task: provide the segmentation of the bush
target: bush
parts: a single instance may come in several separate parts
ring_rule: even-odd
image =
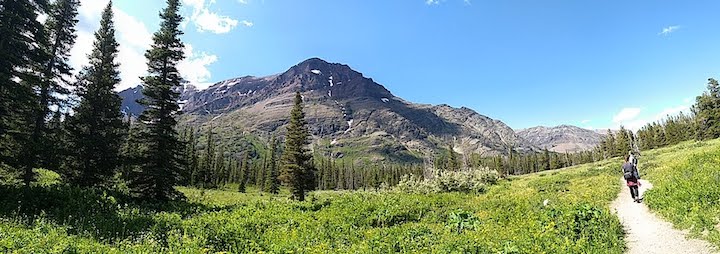
[[[404,175],[396,187],[399,191],[410,193],[421,193],[425,194],[430,193],[455,192],[472,193],[482,193],[486,191],[487,186],[495,184],[499,178],[499,172],[485,168],[483,169],[476,169],[460,171],[436,171],[432,177],[425,179],[412,175]]]
[[[41,169],[36,169],[32,170],[35,172],[36,176],[36,182],[32,184],[34,186],[47,187],[61,183],[61,176],[57,173],[53,171],[45,169],[39,168]]]

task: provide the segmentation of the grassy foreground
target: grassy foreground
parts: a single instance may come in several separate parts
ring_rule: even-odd
[[[685,142],[675,146],[650,151],[643,155],[639,166],[642,174],[653,183],[654,188],[646,193],[646,202],[651,209],[673,223],[677,228],[689,230],[693,236],[707,240],[716,246],[720,248],[720,140]]]
[[[136,253],[159,252],[194,253],[230,252],[303,253],[387,253],[392,252],[419,253],[620,253],[624,251],[623,231],[618,219],[608,211],[608,203],[617,196],[619,161],[598,163],[502,180],[483,194],[464,194],[456,193],[423,195],[392,192],[315,192],[304,202],[290,201],[281,196],[274,197],[254,192],[243,194],[232,191],[204,191],[187,188],[180,188],[189,198],[188,202],[179,202],[160,205],[131,202],[120,195],[67,188],[58,185],[32,188],[1,187],[0,205],[0,252],[37,253]]]

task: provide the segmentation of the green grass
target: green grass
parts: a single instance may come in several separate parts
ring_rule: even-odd
[[[645,200],[649,207],[674,224],[677,228],[689,230],[692,236],[707,240],[716,246],[720,248],[720,139],[702,142],[685,142],[675,146],[650,151],[644,154],[639,165],[641,174],[645,174],[652,183],[655,187],[647,192]]]
[[[158,205],[132,201],[119,194],[93,192],[57,186],[35,187],[30,189],[3,187],[2,192],[10,194],[0,198],[0,252],[30,253],[35,252],[112,252],[140,253],[153,252],[200,253],[207,252],[332,253],[616,253],[624,251],[623,232],[619,220],[608,211],[608,204],[616,196],[619,185],[615,171],[619,163],[605,162],[503,180],[481,195],[450,193],[425,195],[390,192],[344,192],[325,191],[313,192],[305,202],[289,201],[286,192],[274,196],[258,193],[251,188],[247,194],[236,193],[231,185],[227,190],[201,190],[189,188],[178,188],[188,196],[188,201]],[[549,206],[542,205],[547,198]]]
[[[188,197],[188,201],[157,204],[131,200],[122,194],[63,187],[57,175],[50,171],[39,170],[42,182],[29,188],[0,184],[0,253],[142,253],[163,252],[186,253],[241,252],[259,253],[540,253],[622,253],[625,249],[623,229],[617,218],[609,212],[608,206],[620,188],[619,157],[606,161],[505,179],[492,186],[483,194],[442,193],[425,195],[390,192],[313,191],[305,202],[289,201],[286,189],[279,195],[265,195],[250,187],[247,194],[236,193],[232,185],[223,190],[202,190],[182,187],[178,188]],[[646,203],[656,212],[679,227],[720,247],[720,139],[706,142],[687,142],[671,147],[644,152],[640,162],[641,173],[654,184],[654,188],[646,193]]]

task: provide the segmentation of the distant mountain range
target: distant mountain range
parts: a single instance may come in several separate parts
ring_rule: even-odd
[[[541,127],[528,129],[517,133],[504,123],[480,114],[468,108],[454,108],[447,105],[432,105],[411,103],[394,95],[383,86],[344,64],[329,63],[316,57],[304,61],[279,74],[265,77],[248,76],[221,81],[204,90],[198,90],[188,84],[182,88],[180,101],[184,114],[180,124],[195,126],[216,126],[221,130],[223,142],[228,143],[250,134],[265,140],[272,133],[283,134],[295,92],[300,91],[303,97],[306,116],[315,147],[323,149],[337,157],[348,156],[364,157],[374,160],[419,160],[452,146],[458,153],[476,153],[486,156],[506,153],[509,147],[523,153],[547,148],[554,151],[577,151],[590,148],[600,142],[598,133],[570,126],[545,129]],[[134,101],[141,98],[142,87],[138,86],[121,92],[123,100],[122,110],[128,114],[139,115],[144,108]]]
[[[566,125],[560,125],[562,126],[550,127],[545,127],[541,126],[524,129],[517,131],[518,135],[531,144],[540,148],[556,152],[564,153],[569,152],[569,153],[589,150],[595,148],[606,137],[598,131],[585,129],[574,126]]]

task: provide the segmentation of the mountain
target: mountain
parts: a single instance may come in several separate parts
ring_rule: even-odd
[[[580,128],[575,126],[561,125],[562,126],[550,127],[544,127],[542,126],[519,130],[517,134],[525,140],[538,147],[552,151],[564,153],[567,152],[578,152],[592,149],[601,143],[605,136],[596,131]]]
[[[454,108],[447,105],[427,105],[408,102],[394,95],[383,86],[344,64],[329,63],[316,57],[302,62],[279,74],[265,77],[244,76],[219,82],[204,90],[183,89],[180,100],[184,113],[180,123],[195,126],[212,126],[228,145],[250,134],[258,137],[253,143],[266,139],[272,133],[282,134],[287,123],[295,92],[300,91],[305,101],[304,108],[314,142],[314,148],[338,157],[351,156],[382,160],[417,161],[453,146],[455,151],[462,153],[478,153],[484,155],[506,154],[508,147],[513,147],[519,152],[538,150],[519,136],[503,122],[487,117],[467,108]],[[134,91],[121,94],[135,95]]]
[[[120,92],[119,95],[122,99],[121,107],[121,111],[126,115],[139,116],[145,108],[136,101],[143,98],[142,90],[142,86],[136,86],[138,87],[129,88]]]

